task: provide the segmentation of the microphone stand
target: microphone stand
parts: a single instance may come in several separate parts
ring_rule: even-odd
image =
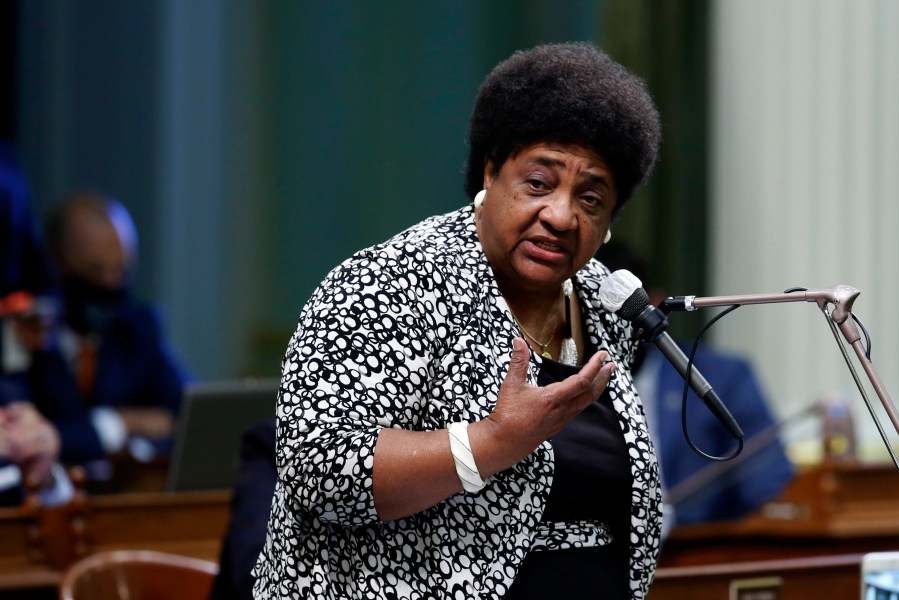
[[[667,314],[673,311],[693,311],[701,308],[753,304],[797,302],[815,302],[826,318],[842,355],[895,466],[899,469],[899,461],[847,351],[840,339],[840,332],[854,351],[895,430],[899,435],[899,414],[892,400],[861,343],[861,336],[857,322],[851,313],[852,305],[861,291],[848,285],[838,285],[831,288],[789,291],[782,293],[704,297],[682,296],[666,298],[658,307]]]

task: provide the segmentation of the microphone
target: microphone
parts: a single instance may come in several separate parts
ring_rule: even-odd
[[[708,382],[695,367],[690,367],[688,376],[688,359],[666,331],[668,326],[667,317],[662,311],[651,305],[647,292],[643,289],[641,281],[629,271],[622,269],[611,273],[602,284],[599,292],[602,305],[607,311],[614,313],[633,324],[636,337],[641,340],[653,342],[688,383],[694,392],[735,439],[742,439],[744,434],[735,419]]]

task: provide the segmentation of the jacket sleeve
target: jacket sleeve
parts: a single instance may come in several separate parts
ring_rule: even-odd
[[[176,357],[174,352],[164,335],[162,319],[156,309],[148,309],[147,321],[151,331],[147,350],[150,354],[149,358],[151,365],[147,372],[148,376],[144,388],[144,395],[149,405],[162,407],[168,409],[174,415],[178,415],[181,407],[184,386],[193,379]]]
[[[377,521],[372,492],[372,474],[375,445],[379,431],[385,427],[414,428],[421,403],[425,400],[429,374],[429,340],[422,325],[424,308],[437,315],[441,308],[432,304],[421,309],[415,295],[427,284],[416,284],[408,274],[400,278],[397,257],[383,252],[348,261],[333,271],[308,301],[285,356],[278,402],[278,448],[277,463],[281,482],[300,510],[313,517],[348,526],[357,526]]]
[[[728,507],[721,511],[726,516],[742,516],[777,496],[793,478],[793,470],[781,439],[778,435],[774,440],[756,453],[750,456],[729,474],[733,484],[730,490]],[[734,416],[744,430],[746,441],[750,440],[767,429],[776,427],[776,420],[771,411],[768,400],[748,362],[735,357],[728,366],[729,376],[721,390],[722,398],[726,398],[733,410]]]
[[[100,439],[77,393],[74,377],[70,372],[61,353],[56,348],[33,353],[32,358],[32,366],[29,373],[30,385],[30,398],[44,415],[53,422],[58,431],[61,441],[60,458],[66,462],[77,462],[102,458],[106,456]]]

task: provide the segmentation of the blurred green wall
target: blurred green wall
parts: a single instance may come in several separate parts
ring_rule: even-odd
[[[166,310],[169,333],[182,356],[202,379],[274,374],[303,304],[324,273],[356,250],[386,238],[426,216],[451,210],[466,202],[462,189],[468,118],[479,83],[490,69],[517,49],[551,41],[591,40],[646,79],[665,118],[663,156],[650,187],[640,193],[614,230],[616,236],[631,240],[658,265],[662,283],[681,282],[694,294],[702,287],[705,245],[705,0],[658,3],[645,0],[320,2],[212,0],[141,2],[137,0],[46,0],[36,3],[19,0],[18,141],[42,211],[72,187],[91,183],[110,190],[132,209],[143,238],[139,293],[160,302]]]
[[[285,327],[291,332],[302,303],[327,271],[355,250],[383,240],[424,217],[452,210],[467,201],[462,191],[468,118],[479,83],[492,67],[516,49],[544,42],[595,38],[599,27],[599,6],[590,1],[547,2],[428,2],[328,4],[271,3],[266,19],[270,29],[264,43],[268,52],[270,107],[269,128],[271,176],[266,189],[269,242],[262,266],[267,272],[272,308],[256,333],[257,357],[268,363],[283,351]]]

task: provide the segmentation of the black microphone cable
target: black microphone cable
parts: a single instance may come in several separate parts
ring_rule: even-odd
[[[709,460],[722,462],[732,460],[741,454],[744,446],[744,441],[743,437],[736,438],[738,442],[736,448],[731,454],[723,456],[715,456],[701,450],[694,442],[688,430],[687,417],[687,404],[690,388],[689,383],[693,368],[694,359],[703,335],[717,321],[741,306],[737,304],[731,306],[720,312],[707,323],[702,328],[697,335],[692,346],[688,359],[682,395],[682,402],[681,413],[682,429],[686,443],[696,453]]]

